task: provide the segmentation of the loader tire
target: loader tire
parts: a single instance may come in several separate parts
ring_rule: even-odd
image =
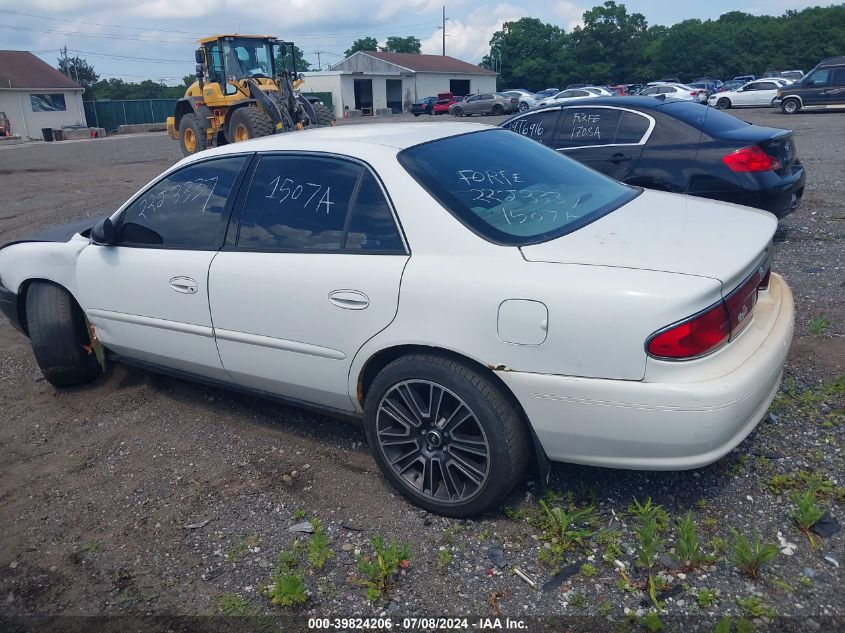
[[[179,131],[180,147],[184,155],[188,156],[197,152],[207,149],[208,145],[206,136],[201,129],[197,117],[193,114],[186,114],[181,117],[179,124]]]
[[[264,136],[268,136],[274,134],[274,127],[271,119],[267,114],[255,107],[249,106],[238,108],[232,115],[229,124],[229,132],[227,136],[231,142],[238,142]]]
[[[33,282],[28,289],[26,296],[26,306],[27,328],[36,360],[45,378],[55,387],[67,387],[89,382],[98,376],[101,370],[95,353],[85,348],[91,343],[85,318],[82,310],[67,290],[55,284],[46,282]]]
[[[312,104],[317,119],[316,124],[323,126],[334,126],[336,123],[335,115],[331,109],[323,104],[319,103]]]

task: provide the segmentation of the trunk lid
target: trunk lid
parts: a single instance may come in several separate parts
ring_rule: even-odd
[[[737,144],[737,148],[757,145],[767,154],[780,160],[781,168],[775,171],[780,175],[790,172],[792,165],[797,161],[797,154],[792,131],[753,125],[725,132],[719,133],[719,138]]]
[[[731,290],[763,261],[777,226],[777,219],[768,212],[695,197],[648,190],[644,190],[642,194],[621,208],[574,232],[544,243],[520,247],[526,261],[580,264],[650,270],[712,278],[722,282],[724,294]]]

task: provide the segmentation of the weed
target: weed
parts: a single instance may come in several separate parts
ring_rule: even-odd
[[[252,549],[258,546],[260,542],[260,537],[256,532],[250,535],[242,538],[235,544],[235,546],[227,550],[225,554],[227,559],[233,561],[242,558]]]
[[[718,557],[725,553],[728,549],[728,542],[724,537],[716,536],[711,539],[710,544],[710,549],[711,547],[713,557]]]
[[[589,563],[583,563],[580,569],[581,573],[586,577],[593,577],[597,575],[598,571],[595,566]]]
[[[326,562],[334,556],[333,550],[331,549],[330,540],[319,520],[315,518],[311,521],[314,531],[308,545],[308,558],[309,562],[314,569],[321,569],[325,566]]]
[[[713,590],[705,588],[701,588],[697,593],[695,597],[698,604],[701,608],[708,608],[717,602],[718,598],[718,594]]]
[[[577,591],[573,591],[569,594],[568,599],[569,603],[575,608],[580,609],[586,608],[587,604],[587,599],[586,595],[582,592]]]
[[[306,602],[307,598],[303,576],[300,574],[283,573],[282,570],[277,569],[273,576],[273,582],[268,590],[267,595],[272,603],[285,607],[292,606]]]
[[[592,535],[593,531],[588,527],[595,522],[592,506],[584,508],[576,508],[571,505],[568,511],[559,506],[550,507],[542,498],[539,502],[543,514],[537,519],[537,524],[543,532],[542,537],[551,547],[541,549],[541,557],[543,562],[553,565],[562,560],[566,552],[579,546],[584,547],[584,539]]]
[[[599,614],[605,617],[609,616],[613,609],[613,604],[608,600],[604,600],[600,605],[598,609]]]
[[[294,540],[289,550],[284,550],[279,553],[277,561],[277,568],[282,568],[284,571],[291,572],[299,567],[299,558],[305,547],[302,542],[298,540]]]
[[[772,578],[770,581],[773,585],[785,592],[789,593],[794,591],[794,587],[790,585],[783,580],[778,578]]]
[[[663,629],[663,625],[655,611],[649,611],[646,615],[642,617],[641,622],[642,626],[646,628],[649,632],[654,633]]]
[[[392,584],[392,579],[398,572],[400,568],[407,568],[409,559],[409,549],[407,545],[398,546],[394,538],[387,547],[380,536],[376,536],[371,541],[374,553],[372,557],[364,556],[358,558],[358,570],[367,576],[363,582],[368,600],[374,602],[381,598],[386,597]]]
[[[446,569],[451,563],[454,557],[452,553],[447,549],[442,549],[438,551],[437,562],[438,567],[442,569]]]
[[[301,520],[306,518],[306,511],[303,509],[295,509],[291,514],[291,519],[296,520]]]
[[[676,548],[676,552],[680,562],[685,566],[689,568],[693,568],[701,562],[701,555],[699,549],[699,543],[697,531],[694,519],[692,513],[688,512],[683,518],[676,521],[676,529],[677,535]]]
[[[825,314],[820,314],[815,317],[811,320],[809,324],[809,328],[812,334],[817,335],[823,334],[830,324],[828,319]]]
[[[753,595],[746,598],[737,598],[737,604],[745,615],[754,618],[766,617],[767,618],[773,618],[777,616],[775,610],[768,605],[758,596]]]
[[[442,540],[443,544],[448,545],[452,545],[454,537],[462,532],[466,529],[465,526],[459,523],[456,523],[442,530]]]
[[[649,496],[643,505],[635,498],[628,511],[638,520],[634,528],[634,532],[637,539],[636,549],[636,562],[641,568],[649,570],[652,566],[658,549],[663,540],[658,536],[658,518],[660,507],[653,504]]]
[[[753,623],[749,620],[745,618],[741,617],[735,622],[735,629],[736,633],[755,633],[755,627]]]
[[[705,517],[702,521],[703,527],[709,531],[713,531],[718,525],[718,519],[711,517]]]
[[[97,552],[102,542],[96,540],[92,540],[84,544],[81,548],[81,552],[88,554],[92,554]]]
[[[715,630],[715,633],[731,633],[731,618],[728,616],[724,616],[718,623]]]
[[[811,545],[815,547],[816,541],[815,537],[811,534],[810,530],[825,514],[827,510],[820,507],[816,502],[815,490],[808,490],[802,494],[796,494],[792,497],[796,507],[791,514],[791,517],[801,532],[805,534]]]
[[[243,598],[232,593],[224,593],[217,598],[217,605],[220,611],[223,615],[235,617],[243,617],[252,614],[252,608],[249,602]]]
[[[799,576],[799,581],[804,587],[808,588],[812,588],[813,586],[813,582],[811,578],[807,576],[803,575]]]
[[[617,578],[616,585],[619,590],[624,592],[631,593],[638,591],[638,587],[630,582],[624,574],[620,572],[620,576]]]
[[[480,542],[486,542],[490,537],[490,533],[489,529],[485,528],[484,527],[479,534],[478,538]]]
[[[754,580],[758,580],[760,568],[773,560],[780,551],[777,545],[762,542],[759,535],[755,533],[753,542],[733,528],[730,528],[734,538],[731,556],[731,560],[739,570]]]
[[[602,557],[605,562],[612,564],[621,557],[622,552],[620,546],[618,542],[606,544]]]

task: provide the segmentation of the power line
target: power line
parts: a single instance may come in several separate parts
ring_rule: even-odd
[[[117,25],[71,19],[37,15],[28,13],[8,10],[3,10],[3,14],[10,14],[24,16],[39,19],[57,21],[78,24],[82,24],[94,26],[102,26],[114,28],[119,28],[133,30],[153,30],[165,33],[175,33],[198,36],[202,36],[200,33],[157,28],[147,27],[138,27]]]

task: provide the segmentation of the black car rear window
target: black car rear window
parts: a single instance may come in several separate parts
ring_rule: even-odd
[[[745,127],[750,124],[731,115],[706,105],[687,101],[674,101],[669,104],[668,99],[665,104],[660,106],[660,111],[680,120],[696,128],[711,134],[716,134]]]
[[[613,211],[637,196],[640,190],[621,184],[534,141],[503,129],[494,129],[444,138],[409,148],[399,154],[399,163],[443,206],[465,225],[485,239],[494,243],[519,246],[547,241],[576,230]]]

